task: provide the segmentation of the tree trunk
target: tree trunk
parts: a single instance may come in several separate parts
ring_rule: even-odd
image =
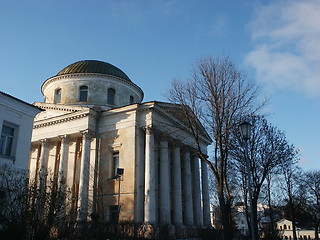
[[[292,222],[292,226],[293,236],[293,240],[297,240],[296,229],[295,216],[294,209],[294,205],[293,200],[291,197],[289,200],[291,214],[292,220],[291,218]]]
[[[269,236],[271,232],[271,239],[275,238],[276,236],[275,237],[274,220],[273,211],[271,203],[271,194],[270,177],[268,177],[267,180],[267,187],[268,199],[268,203],[269,213],[270,223],[268,227],[268,232]]]
[[[257,211],[257,197],[254,197],[251,202],[252,202],[251,210],[253,214],[253,225],[254,229],[253,229],[254,231],[253,232],[256,240],[259,239],[258,236],[258,228]]]
[[[231,211],[230,204],[226,203],[226,202],[223,196],[219,196],[219,201],[221,214],[221,218],[223,227],[223,231],[224,239],[232,239],[233,237],[233,232],[232,225],[230,221],[231,217]]]
[[[317,220],[315,227],[315,239],[319,239],[319,233],[318,235],[319,229],[319,224]]]

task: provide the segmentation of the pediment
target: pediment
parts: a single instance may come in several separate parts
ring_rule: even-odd
[[[74,113],[81,112],[85,110],[89,110],[89,108],[88,107],[84,107],[65,105],[53,104],[47,103],[43,103],[37,102],[32,104],[44,110],[35,117],[35,121],[43,120],[57,117],[65,115],[70,115],[68,114]]]
[[[182,123],[185,127],[190,129],[190,125],[193,124],[197,129],[199,134],[206,138],[210,141],[212,141],[210,137],[205,129],[197,117],[193,112],[190,107],[186,106],[183,106],[179,104],[168,103],[164,102],[156,102],[156,105],[162,109],[166,114],[172,118],[176,119],[177,121]]]

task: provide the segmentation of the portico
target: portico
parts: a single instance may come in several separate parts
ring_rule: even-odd
[[[182,141],[167,136],[155,127],[148,126],[144,128],[145,135],[140,137],[145,137],[145,173],[144,177],[145,187],[145,201],[139,203],[144,205],[144,222],[152,224],[183,226],[210,226],[210,218],[207,217],[210,212],[206,213],[206,209],[210,209],[209,203],[208,178],[206,164],[202,163],[200,168],[199,163],[200,161],[194,149],[189,146],[184,145]],[[154,152],[158,149],[158,155]],[[160,174],[156,174],[157,169]],[[140,210],[142,206],[137,206]]]

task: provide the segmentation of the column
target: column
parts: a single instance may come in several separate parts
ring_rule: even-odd
[[[193,225],[194,221],[193,220],[193,210],[192,191],[191,171],[190,162],[190,153],[191,152],[187,151],[184,153],[183,164],[183,172],[184,192],[184,203],[185,201],[184,208],[184,223],[187,225]]]
[[[181,175],[181,166],[180,151],[180,147],[176,146],[173,149],[172,169],[173,173],[172,175],[173,177],[172,181],[173,185],[173,221],[174,225],[179,226],[183,224],[182,205],[182,196]]]
[[[42,139],[41,141],[40,139],[41,145],[40,163],[40,165],[38,170],[39,172],[39,177],[38,181],[40,182],[39,187],[41,183],[41,182],[45,180],[46,180],[47,169],[48,157],[49,153],[49,149],[48,147],[49,143],[48,139]]]
[[[160,145],[160,220],[161,224],[162,224],[166,225],[171,223],[171,219],[170,198],[170,170],[169,159],[168,142],[164,140],[161,140]]]
[[[61,190],[63,191],[66,183],[67,174],[68,156],[69,145],[67,137],[67,135],[63,135],[58,137],[62,138],[61,139],[61,153],[59,167],[59,174],[58,183]]]
[[[156,204],[155,183],[156,185],[155,176],[155,170],[154,147],[154,136],[152,130],[153,129],[149,126],[150,127],[146,127],[145,150],[145,196],[144,217],[145,222],[146,222],[151,224],[156,223]]]
[[[39,190],[39,198],[36,198],[36,205],[38,206],[39,212],[42,220],[44,217],[43,213],[46,199],[45,196],[46,187],[47,183],[47,168],[49,153],[49,143],[48,139],[42,139],[44,140],[40,140],[41,144],[40,162],[38,179],[36,179],[36,180],[38,184],[37,186]]]
[[[194,219],[194,223],[198,226],[202,226],[203,222],[202,220],[201,203],[201,196],[200,181],[200,177],[199,160],[197,155],[195,153],[192,157],[192,162],[191,160],[192,168],[192,173],[193,201]]]
[[[143,217],[144,215],[144,208],[143,210],[144,204],[144,176],[145,172],[144,153],[144,131],[141,130],[143,129],[137,128],[137,150],[136,171],[136,190],[135,211],[135,222],[140,223],[142,223],[144,219]]]
[[[88,201],[89,176],[90,160],[90,152],[91,136],[89,131],[85,131],[81,133],[83,134],[82,145],[81,164],[80,169],[79,190],[79,197],[78,195],[79,200],[78,205],[79,203],[78,214],[78,220],[81,221],[87,221]]]
[[[208,227],[211,226],[210,204],[209,197],[208,175],[208,167],[206,162],[202,160],[201,163],[201,172],[202,192],[203,210],[203,224]]]

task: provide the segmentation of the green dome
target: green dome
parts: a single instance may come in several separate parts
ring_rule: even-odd
[[[94,60],[82,60],[84,61],[79,61],[72,64],[71,64],[60,71],[56,76],[59,76],[67,74],[82,73],[95,73],[106,74],[118,77],[131,81],[129,78],[123,71],[116,67],[111,64],[105,62]]]

